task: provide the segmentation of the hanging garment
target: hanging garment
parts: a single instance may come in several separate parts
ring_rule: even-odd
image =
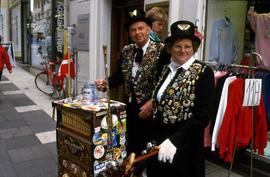
[[[262,64],[259,60],[259,65],[262,65],[266,67],[270,67],[270,52],[269,48],[270,44],[270,13],[261,14],[253,13],[249,13],[247,17],[251,25],[252,29],[255,33],[255,49],[257,53],[259,53],[262,57]]]
[[[245,82],[243,78],[239,78],[234,81],[229,85],[228,98],[226,110],[224,116],[223,121],[220,128],[217,141],[219,148],[219,156],[227,162],[231,162],[234,148],[235,140],[237,140],[236,147],[239,148],[249,145],[251,139],[252,127],[252,107],[248,106],[243,107],[244,89],[244,82]],[[264,104],[263,97],[261,97],[260,106],[254,106],[254,118],[253,116],[254,124],[254,145],[253,147],[255,151],[259,151],[257,152],[262,155],[267,143],[267,131],[266,116]]]
[[[213,124],[215,123],[215,119],[212,119],[208,125],[205,129],[204,134],[204,147],[211,147],[211,134],[213,127],[212,123]],[[216,71],[215,74],[215,85],[217,89],[217,87],[218,80],[227,74],[227,71]],[[218,90],[216,89],[215,93],[215,97],[217,96],[216,91]],[[215,110],[213,115],[216,115],[217,110],[216,112]],[[224,83],[223,81],[223,83],[222,86]],[[221,95],[220,93],[219,96]],[[215,100],[216,102],[216,97]]]
[[[237,44],[235,26],[234,28],[233,24],[225,19],[216,20],[213,24],[210,41],[209,60],[219,62],[217,63],[225,64],[229,64],[233,63],[236,59],[237,51]]]
[[[214,128],[212,135],[212,139],[211,144],[212,142],[211,150],[214,151],[215,151],[215,147],[217,142],[218,133],[223,120],[223,118],[225,111],[227,105],[228,91],[229,84],[235,80],[236,78],[236,76],[231,76],[233,77],[228,77],[225,81],[222,91],[222,92],[219,104],[218,111],[216,117]]]

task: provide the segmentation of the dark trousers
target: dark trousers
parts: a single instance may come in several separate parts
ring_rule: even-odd
[[[140,106],[136,102],[132,102],[127,104],[127,148],[128,154],[134,152],[137,156],[141,154],[142,150],[146,149],[146,144],[151,141],[152,122],[152,118],[148,119],[142,119],[138,117]]]
[[[2,78],[2,74],[3,70],[0,70],[0,82]]]

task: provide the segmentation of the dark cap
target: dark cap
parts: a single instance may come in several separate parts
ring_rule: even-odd
[[[129,12],[128,11],[127,17],[127,21],[124,25],[124,29],[127,31],[129,31],[129,27],[134,23],[141,21],[145,22],[147,24],[151,27],[152,25],[152,23],[150,19],[146,17],[145,16],[145,12],[141,9],[136,9],[134,10],[133,10]]]
[[[190,39],[190,40],[198,42],[199,45],[201,42],[200,38],[195,35],[195,29],[196,27],[192,22],[188,21],[178,21],[174,23],[173,23],[170,28],[171,32],[171,36],[170,36],[165,39],[165,43],[169,43],[171,40],[176,39]]]

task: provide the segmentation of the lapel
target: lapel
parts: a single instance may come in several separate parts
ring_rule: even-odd
[[[156,52],[155,42],[154,42],[150,40],[150,41],[145,53],[141,62],[138,66],[138,69],[136,73],[135,79],[136,81],[138,77],[144,73],[143,71],[149,67],[150,66],[152,66],[152,64],[156,58],[155,56]],[[135,55],[134,54],[133,59],[135,59]],[[134,51],[136,49],[133,49],[133,53]]]
[[[160,99],[160,101],[161,103],[164,98],[166,94],[163,94],[167,92],[168,88],[169,88],[175,83],[176,77],[179,77],[179,73],[182,72],[184,72],[184,69],[183,68],[179,68],[176,73],[167,86],[164,91]],[[168,66],[168,64],[166,68],[165,74],[161,76],[161,79],[158,86],[157,91],[158,93],[158,91],[168,76],[171,71]]]

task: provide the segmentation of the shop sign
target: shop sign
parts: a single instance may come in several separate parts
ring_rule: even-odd
[[[84,15],[79,15],[78,18],[78,50],[84,51],[88,51],[89,49],[89,20],[90,14],[82,14]]]
[[[260,102],[262,91],[262,80],[260,79],[245,79],[245,84],[244,95],[243,106],[257,106],[261,103]]]
[[[56,34],[57,32],[56,36],[57,38],[56,42],[57,52],[59,53],[63,53],[63,45],[64,39],[62,38],[64,38],[63,34],[64,28],[64,10],[63,1],[57,1],[56,12],[56,17],[57,23]]]

